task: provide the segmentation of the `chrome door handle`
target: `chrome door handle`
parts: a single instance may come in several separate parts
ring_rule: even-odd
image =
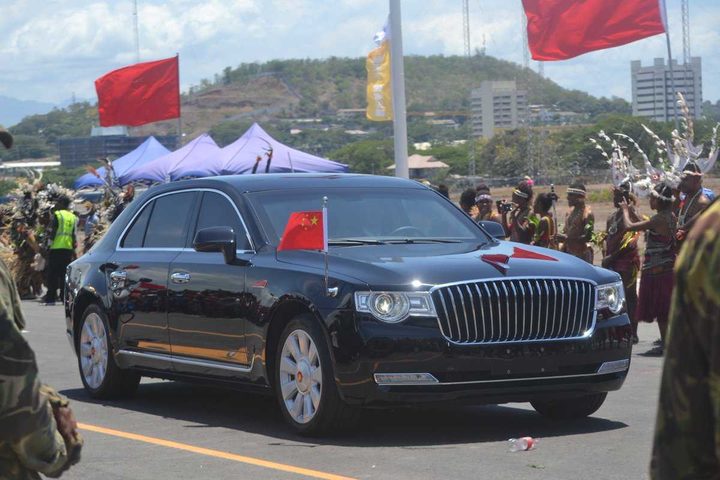
[[[170,278],[171,278],[172,283],[179,284],[187,284],[190,280],[191,276],[189,273],[183,272],[177,272],[172,274]]]
[[[117,282],[125,282],[127,279],[127,272],[121,270],[119,271],[114,271],[110,273],[110,277],[112,281]]]
[[[111,285],[110,286],[111,290],[115,290],[124,288],[126,284],[127,280],[127,271],[117,270],[119,271],[112,271],[110,274]]]

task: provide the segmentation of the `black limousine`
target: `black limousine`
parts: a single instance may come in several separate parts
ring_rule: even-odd
[[[96,399],[132,394],[142,376],[205,382],[274,394],[288,423],[300,433],[319,433],[351,422],[360,407],[456,401],[468,403],[530,402],[538,412],[553,418],[587,417],[600,407],[609,391],[621,388],[630,364],[632,336],[619,276],[559,252],[506,242],[497,223],[477,224],[442,195],[416,182],[397,178],[360,175],[277,174],[220,177],[176,182],[152,188],[123,211],[100,242],[67,268],[64,302],[68,333],[85,389]],[[312,250],[281,250],[277,248],[291,212],[318,211],[327,196],[328,253]]]

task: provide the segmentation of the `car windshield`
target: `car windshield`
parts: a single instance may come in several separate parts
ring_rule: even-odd
[[[477,225],[449,202],[432,191],[423,189],[373,188],[332,188],[321,191],[293,190],[256,192],[248,194],[273,242],[278,243],[292,212],[321,211],[323,195],[328,197],[328,237],[331,245],[376,244],[388,243],[479,242],[486,242],[490,240]]]

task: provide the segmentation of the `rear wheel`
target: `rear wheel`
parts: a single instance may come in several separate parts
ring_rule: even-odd
[[[596,412],[602,406],[608,394],[604,392],[578,397],[562,398],[550,400],[538,400],[530,402],[534,409],[542,415],[552,419],[563,420],[575,419],[587,417]]]
[[[283,415],[288,423],[301,434],[314,435],[343,428],[351,425],[357,416],[357,411],[344,403],[340,397],[335,382],[329,350],[322,330],[315,319],[309,315],[301,315],[294,318],[286,327],[280,337],[274,367],[275,390]]]
[[[86,390],[94,398],[107,399],[130,395],[136,391],[141,376],[134,372],[120,369],[114,360],[109,335],[109,329],[106,315],[98,305],[90,305],[85,311],[81,322],[78,343],[78,362],[81,379]]]

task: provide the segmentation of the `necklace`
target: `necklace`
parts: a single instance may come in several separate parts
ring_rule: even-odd
[[[608,228],[608,234],[610,235],[614,235],[617,233],[620,223],[623,219],[623,216],[616,212],[612,218],[612,222]]]
[[[685,221],[688,213],[696,200],[702,192],[702,188],[700,188],[687,204],[684,209],[682,207],[678,219],[678,226],[682,227],[685,225]]]

